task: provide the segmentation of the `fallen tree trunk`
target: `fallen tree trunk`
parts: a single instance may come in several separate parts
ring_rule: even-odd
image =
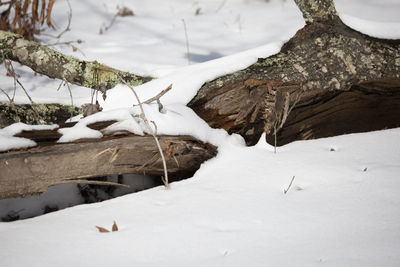
[[[376,39],[360,33],[346,26],[337,15],[332,1],[313,0],[305,1],[296,0],[308,24],[281,48],[281,52],[266,59],[259,59],[257,63],[248,68],[204,84],[188,106],[213,127],[226,129],[229,133],[238,133],[245,137],[248,144],[255,144],[264,131],[267,135],[267,141],[273,144],[276,137],[278,146],[292,141],[337,135],[344,133],[377,130],[387,127],[400,127],[400,105],[398,100],[400,96],[400,41]],[[347,96],[352,96],[350,104]]]
[[[272,144],[281,145],[292,141],[337,135],[345,133],[369,131],[400,126],[400,41],[377,39],[358,32],[346,26],[340,19],[331,0],[295,0],[302,12],[307,25],[297,32],[295,36],[284,45],[279,53],[268,58],[259,59],[257,63],[243,70],[216,79],[203,85],[196,95],[188,105],[212,127],[223,128],[230,133],[239,133],[244,137],[249,145],[256,143],[263,132],[267,134],[267,141]],[[90,154],[84,154],[90,157],[105,150],[101,142],[87,143],[87,149],[93,149]],[[78,71],[69,81],[80,85],[87,78]],[[13,152],[3,155],[3,161],[13,153],[23,153],[28,161],[32,157],[31,150],[24,152]],[[96,89],[109,88],[104,81],[91,87]],[[129,158],[131,166],[136,166],[137,162],[142,163],[139,158]],[[11,50],[6,57],[15,60],[20,60]],[[23,163],[20,158],[18,162],[28,170],[33,163]],[[208,146],[203,152],[211,157]],[[136,143],[140,143],[145,137],[137,137]],[[110,85],[116,83],[116,77],[112,77]],[[98,159],[88,164],[98,165]],[[97,71],[103,69],[101,66],[93,68]],[[107,143],[109,149],[114,149],[111,143]],[[169,166],[175,164],[170,158]],[[56,78],[65,79],[64,74]],[[30,66],[36,71],[37,65]],[[102,161],[110,160],[110,155]],[[25,48],[18,46],[16,50]],[[184,164],[190,165],[188,160]],[[101,149],[95,150],[98,145]]]
[[[164,171],[159,152],[152,136],[144,136],[127,135],[123,136],[109,136],[99,140],[82,140],[76,143],[57,144],[53,142],[49,145],[50,137],[37,147],[20,151],[14,151],[0,154],[0,199],[12,197],[22,197],[34,194],[39,194],[47,190],[51,186],[66,183],[84,183],[83,178],[120,174],[128,174],[163,175]],[[189,136],[160,136],[159,140],[167,161],[169,173],[173,181],[191,177],[204,161],[216,155],[216,147],[203,143]],[[26,131],[19,136],[35,136]]]

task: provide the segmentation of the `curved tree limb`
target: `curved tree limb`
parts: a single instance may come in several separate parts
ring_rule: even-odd
[[[104,91],[113,87],[121,81],[118,75],[122,77],[133,86],[141,84],[150,80],[150,77],[143,77],[111,68],[107,66],[103,65],[96,61],[91,62],[82,60],[69,56],[65,55],[38,43],[33,41],[29,41],[25,39],[20,35],[4,31],[0,31],[0,48],[5,58],[18,62],[29,67],[36,72],[47,76],[51,78],[55,78],[63,80],[73,84]],[[101,69],[111,69],[115,72],[104,71]]]

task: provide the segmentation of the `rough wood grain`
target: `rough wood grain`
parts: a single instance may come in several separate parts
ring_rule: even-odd
[[[152,136],[126,136],[119,138],[109,136],[97,141],[91,140],[86,142],[61,144],[33,148],[23,151],[17,151],[0,154],[0,199],[12,197],[21,197],[43,192],[50,186],[75,179],[118,174],[133,173],[138,174],[163,175],[163,167],[158,150]],[[199,168],[201,163],[216,155],[216,147],[203,143],[191,137],[185,136],[160,136],[160,143],[166,156],[169,174],[177,179],[184,177],[189,177]]]

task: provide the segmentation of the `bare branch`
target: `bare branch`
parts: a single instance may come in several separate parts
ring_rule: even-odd
[[[143,104],[140,100],[139,96],[138,95],[132,86],[124,80],[122,76],[117,72],[111,69],[103,69],[101,70],[107,71],[114,72],[126,86],[128,86],[133,93],[137,101],[141,111],[140,118],[143,120],[148,132],[152,135],[156,143],[163,162],[164,169],[164,173],[165,177],[163,179],[164,184],[167,189],[169,186],[168,177],[168,173],[165,158],[161,147],[157,137],[156,134],[157,128],[154,122],[152,122],[155,126],[155,130],[154,132],[146,116],[144,111]],[[168,88],[164,90],[170,90]]]

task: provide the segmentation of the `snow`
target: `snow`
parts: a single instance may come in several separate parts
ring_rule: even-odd
[[[383,22],[369,21],[355,17],[344,14],[341,14],[340,17],[345,24],[358,31],[373,37],[385,39],[400,39],[400,22]]]
[[[400,266],[400,211],[399,181],[400,165],[400,129],[348,135],[316,140],[295,142],[278,148],[277,152],[261,138],[256,146],[246,147],[241,136],[227,134],[223,129],[212,129],[185,105],[194,95],[201,84],[218,76],[245,68],[256,60],[278,52],[280,45],[304,25],[301,15],[292,1],[271,0],[191,1],[186,0],[72,1],[73,15],[71,29],[62,40],[82,39],[84,43],[78,46],[86,55],[72,52],[70,47],[57,46],[60,51],[88,60],[97,60],[113,67],[159,78],[136,88],[142,101],[153,96],[172,83],[174,88],[160,99],[165,107],[160,113],[156,104],[144,105],[146,116],[157,123],[157,133],[190,135],[218,146],[218,155],[202,165],[192,178],[171,184],[169,190],[159,187],[94,204],[77,206],[30,219],[8,223],[0,222],[0,266],[7,266],[242,266]],[[85,137],[99,138],[104,134],[126,130],[140,135],[147,131],[137,116],[140,112],[132,93],[126,86],[120,85],[107,92],[107,100],[101,104],[105,111],[82,119],[72,128],[60,130],[63,135],[60,142],[66,142]],[[399,1],[340,0],[336,2],[341,18],[354,17],[345,23],[360,31],[377,20],[381,27],[399,23]],[[61,189],[52,188],[40,198],[34,197],[18,203],[15,199],[0,201],[0,215],[11,209],[25,217],[58,198],[57,205],[62,208],[82,202],[74,185],[63,185]],[[59,82],[33,75],[29,69],[14,64],[20,79],[36,103],[51,102],[70,103],[69,91],[63,87],[57,92]],[[34,146],[33,141],[11,136],[32,126],[18,124],[0,130],[0,151],[15,146]],[[137,16],[117,18],[113,26],[99,35],[99,28],[108,25],[116,11],[116,4],[130,7]],[[54,12],[59,31],[67,23],[66,2],[55,1]],[[90,90],[71,85],[75,105],[90,102]],[[111,119],[119,121],[102,132],[88,129],[86,125],[98,121]],[[13,95],[13,79],[0,75],[0,87]],[[191,65],[187,66],[185,35],[181,18],[185,20],[189,36]],[[115,219],[120,231],[106,234],[99,233],[95,226],[110,228]],[[21,89],[17,89],[15,101],[20,104],[28,102]],[[375,28],[369,34],[374,35],[381,29]],[[141,184],[142,177],[130,182]],[[196,8],[201,8],[200,15],[194,15]],[[0,101],[8,100],[1,94]],[[287,189],[293,176],[293,184]]]
[[[396,0],[387,0],[381,1],[369,0],[359,1],[335,0],[335,5],[341,19],[346,25],[360,32],[373,37],[387,39],[400,39],[400,20],[398,15],[400,10],[400,1]]]
[[[270,266],[378,266],[397,266],[400,261],[399,248],[400,198],[398,194],[400,165],[400,129],[390,130],[293,143],[280,148],[277,154],[273,154],[273,148],[262,141],[254,148],[231,143],[220,147],[217,157],[203,164],[193,178],[172,184],[169,190],[159,187],[95,204],[78,206],[31,219],[9,223],[0,223],[0,250],[2,266],[55,266],[87,265],[106,266],[116,263],[120,266]],[[118,232],[104,234],[97,232],[96,225],[110,228],[114,219],[120,228]],[[287,194],[282,193],[288,186],[293,175],[294,181]],[[16,257],[22,250],[25,257]]]
[[[283,42],[275,42],[260,47],[232,55],[198,64],[184,67],[178,69],[161,78],[151,81],[135,88],[141,101],[148,99],[156,95],[162,90],[166,88],[171,84],[173,85],[172,90],[163,96],[162,103],[169,104],[177,103],[186,104],[196,95],[197,91],[205,82],[210,81],[216,78],[245,68],[257,62],[257,58],[262,58],[270,56],[279,52]],[[106,110],[112,109],[116,107],[130,107],[134,103],[138,103],[130,89],[125,85],[118,85],[114,88],[107,91],[107,97],[106,101],[100,100],[100,105]]]
[[[36,146],[35,142],[26,138],[16,137],[12,136],[24,131],[39,130],[50,130],[54,129],[59,126],[55,124],[51,125],[29,125],[22,123],[15,123],[0,130],[0,152],[5,151],[12,149],[17,149],[27,147],[31,147]]]

